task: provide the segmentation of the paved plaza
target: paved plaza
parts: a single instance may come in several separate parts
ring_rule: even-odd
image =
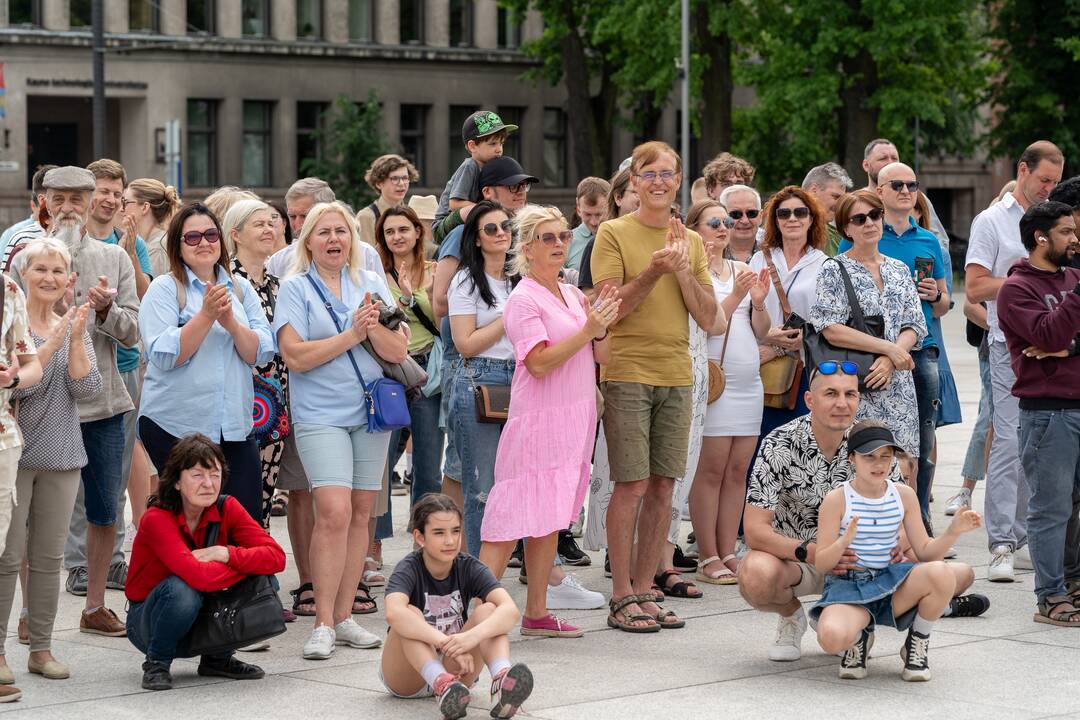
[[[1080,696],[1075,670],[1080,664],[1080,632],[1033,623],[1032,571],[1020,570],[1016,584],[987,583],[985,533],[963,535],[958,546],[959,559],[973,564],[978,579],[973,590],[990,596],[993,606],[981,619],[942,619],[935,627],[930,658],[935,679],[927,684],[901,682],[900,634],[888,628],[879,630],[865,681],[837,680],[838,658],[822,654],[811,631],[803,640],[803,659],[795,663],[772,663],[765,658],[777,619],[749,610],[734,587],[703,586],[702,600],[669,600],[667,605],[689,620],[686,628],[638,637],[606,628],[604,611],[567,612],[566,618],[588,630],[584,638],[575,640],[511,637],[513,659],[528,663],[536,677],[536,690],[520,716],[553,720],[626,720],[672,718],[904,718],[993,719],[1080,718]],[[73,668],[71,680],[51,681],[25,673],[27,649],[9,636],[6,649],[24,699],[0,709],[14,718],[251,718],[401,720],[438,717],[432,700],[394,701],[382,689],[377,674],[378,652],[339,647],[331,659],[321,662],[302,660],[300,653],[314,619],[301,618],[265,652],[244,655],[267,670],[265,681],[238,682],[199,678],[194,660],[178,660],[173,666],[176,689],[158,694],[140,690],[141,657],[127,641],[78,633],[78,616],[83,600],[62,592],[54,642],[54,654]],[[960,300],[944,324],[967,423],[941,430],[934,522],[944,528],[944,501],[955,492],[979,393],[976,351],[965,344]],[[407,551],[404,504],[395,499],[395,538],[384,543],[388,566]],[[609,585],[602,572],[602,555],[593,554],[593,565],[576,573],[586,586],[608,593]],[[475,689],[470,717],[487,717],[487,673]],[[359,618],[365,628],[385,632],[380,594],[380,614]],[[522,605],[525,587],[509,569],[506,586]],[[273,534],[285,549],[290,549],[283,518],[275,518]],[[289,589],[297,585],[291,559],[281,584]],[[123,594],[110,590],[107,603],[122,611]],[[975,492],[975,508],[982,509],[982,488]]]

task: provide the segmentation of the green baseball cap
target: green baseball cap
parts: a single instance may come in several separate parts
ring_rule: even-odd
[[[492,111],[480,110],[472,114],[465,120],[462,131],[463,142],[480,139],[502,131],[510,132],[518,130],[518,126],[504,123],[498,114]]]

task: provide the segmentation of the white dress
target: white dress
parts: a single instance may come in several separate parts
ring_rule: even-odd
[[[732,315],[728,331],[731,335],[723,362],[726,379],[725,390],[719,398],[708,406],[704,429],[704,437],[733,436],[757,436],[760,432],[763,410],[763,388],[760,376],[758,345],[751,323],[750,310],[750,296],[747,292]],[[729,273],[728,279],[722,282],[716,274],[712,275],[714,293],[718,306],[731,294],[734,284],[734,273]],[[725,335],[709,336],[708,345],[708,359],[720,363]]]

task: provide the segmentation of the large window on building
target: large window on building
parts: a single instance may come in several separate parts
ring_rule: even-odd
[[[273,103],[265,101],[245,101],[243,103],[243,127],[242,150],[243,154],[242,173],[243,185],[251,187],[265,187],[271,185],[271,159]]]
[[[242,16],[242,33],[244,37],[259,38],[266,38],[270,36],[270,19],[271,15],[270,0],[242,0],[241,10]]]
[[[449,116],[448,171],[447,178],[449,178],[465,158],[469,157],[468,151],[464,146],[462,135],[463,126],[467,117],[478,109],[471,105],[450,105],[449,110]]]
[[[318,40],[323,38],[323,0],[297,0],[296,7],[297,29],[296,33],[298,39]]]
[[[450,35],[450,47],[472,46],[473,42],[473,0],[450,0],[449,5]]]
[[[349,40],[356,42],[372,42],[374,38],[374,0],[349,0]]]
[[[187,0],[186,11],[187,33],[192,34],[215,34],[215,0]]]
[[[525,107],[500,106],[496,109],[500,117],[506,125],[516,125],[519,129],[509,134],[504,142],[502,155],[513,158],[523,164],[521,141],[524,125]]]
[[[187,103],[187,182],[190,187],[213,187],[217,185],[217,111],[218,105],[217,100],[189,99]]]
[[[92,26],[92,0],[70,0],[69,8],[70,22],[70,27],[73,29],[88,28]]]
[[[424,17],[423,12],[424,0],[400,0],[399,15],[400,44],[422,44],[424,40]]]
[[[428,106],[424,105],[401,104],[400,109],[400,139],[402,155],[413,163],[420,176],[419,185],[424,185],[426,176],[426,126]]]
[[[565,112],[560,108],[545,107],[543,118],[543,170],[542,179],[545,185],[560,187],[567,186],[566,166],[567,134]]]
[[[160,32],[160,0],[129,0],[129,31],[134,32],[148,32],[155,33]]]
[[[42,26],[41,9],[41,0],[8,0],[8,21],[10,26],[31,25],[38,26]]]
[[[505,49],[515,49],[519,47],[521,43],[521,29],[519,24],[515,20],[513,13],[505,7],[499,7],[497,11],[497,47]]]
[[[297,135],[297,173],[299,177],[308,174],[303,170],[304,162],[309,159],[314,160],[322,158],[322,148],[317,133],[325,127],[325,114],[329,107],[329,103],[323,102],[298,102],[296,115]]]

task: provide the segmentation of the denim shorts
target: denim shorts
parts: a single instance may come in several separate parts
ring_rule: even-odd
[[[390,436],[389,432],[367,433],[365,426],[340,427],[303,423],[294,425],[292,430],[303,466],[312,490],[321,487],[331,486],[378,492],[382,487]]]
[[[892,595],[915,567],[915,563],[893,563],[884,569],[853,569],[843,575],[826,577],[822,597],[811,609],[809,615],[814,621],[818,620],[824,608],[829,605],[840,604],[861,606],[871,614],[873,624],[894,627],[899,630],[905,630],[912,624],[917,610],[917,605],[899,617],[894,617],[892,606]]]
[[[81,432],[88,459],[87,465],[82,468],[81,476],[84,489],[86,515],[88,523],[100,527],[108,527],[117,523],[117,507],[120,490],[127,484],[123,472],[123,464],[125,444],[124,413],[110,417],[81,423]]]

